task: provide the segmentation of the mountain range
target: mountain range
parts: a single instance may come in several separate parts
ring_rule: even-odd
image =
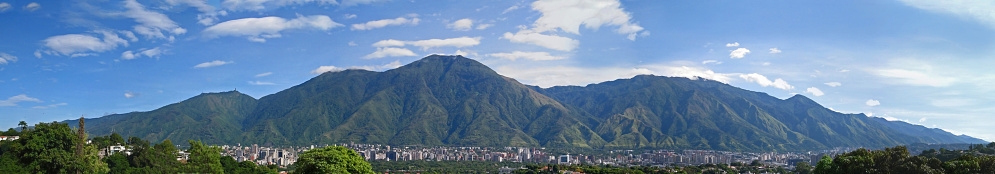
[[[303,83],[273,94],[257,99],[235,91],[203,94],[150,111],[108,115],[103,117],[86,119],[87,131],[96,135],[115,133],[156,141],[166,140],[199,140],[211,144],[244,144],[303,145],[352,142],[397,145],[454,146],[515,146],[589,148],[646,148],[701,149],[736,151],[791,151],[816,150],[837,147],[882,147],[918,143],[986,143],[982,140],[898,121],[890,121],[861,114],[843,114],[826,108],[804,96],[798,95],[782,100],[763,93],[750,91],[707,79],[643,75],[583,86],[561,86],[546,88],[526,85],[497,73],[485,65],[466,57],[432,55],[395,69],[379,72],[353,69],[335,72],[326,72]],[[72,126],[79,120],[66,120]]]

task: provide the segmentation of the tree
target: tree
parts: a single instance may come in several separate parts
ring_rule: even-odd
[[[18,127],[19,125],[22,129],[22,132],[26,131],[27,127],[27,123],[25,121],[21,121],[18,123]]]
[[[328,147],[317,149],[312,149],[301,153],[297,161],[294,165],[296,168],[296,173],[361,173],[371,174],[373,173],[371,165],[361,157],[353,150],[340,146],[328,146]]]
[[[110,136],[110,145],[121,145],[125,144],[125,142],[121,135],[120,135],[116,133],[112,133]]]
[[[800,161],[795,164],[795,168],[793,172],[793,173],[800,174],[808,174],[812,173],[812,167],[808,162]]]
[[[826,155],[824,155],[819,161],[813,173],[818,174],[828,174],[837,173],[833,166],[833,159]]]
[[[197,141],[189,140],[191,147],[188,151],[190,154],[184,172],[193,173],[224,173],[224,169],[220,161],[221,157],[221,149],[217,147],[204,145],[201,141]]]
[[[85,145],[78,154],[76,145],[83,141],[67,124],[63,123],[51,122],[53,123],[42,123],[36,124],[34,130],[23,132],[22,137],[15,142],[21,146],[11,151],[19,158],[19,163],[30,173],[104,173],[108,171],[107,165],[99,160],[96,148],[92,145]]]

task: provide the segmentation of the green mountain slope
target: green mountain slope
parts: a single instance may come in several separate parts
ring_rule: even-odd
[[[154,142],[158,142],[166,139],[175,140],[202,140],[206,143],[215,144],[226,144],[239,141],[238,137],[242,134],[242,127],[240,123],[256,106],[256,99],[236,91],[217,93],[205,93],[177,103],[168,105],[152,111],[110,115],[93,119],[86,119],[86,129],[90,134],[99,135],[107,135],[113,133],[118,133],[125,137],[133,136]],[[77,125],[78,120],[65,121],[72,125]]]
[[[351,142],[396,145],[461,146],[536,146],[553,147],[706,149],[740,151],[783,151],[812,150],[836,147],[883,147],[914,143],[960,143],[977,141],[969,137],[961,137],[938,130],[878,120],[867,116],[834,112],[801,95],[782,100],[763,93],[748,91],[715,81],[644,75],[580,87],[568,86],[545,88],[524,85],[513,79],[502,76],[477,61],[459,56],[441,56],[433,55],[392,70],[381,72],[354,70],[324,73],[301,84],[257,100],[239,92],[207,93],[151,111],[112,115],[87,120],[87,129],[91,134],[105,135],[113,132],[155,141],[192,139],[214,144],[252,143],[278,145],[302,145]]]
[[[556,101],[538,93],[512,79],[504,77],[476,61],[462,57],[442,56],[430,56],[402,67],[384,72],[374,72],[362,70],[352,70],[325,73],[302,84],[260,99],[258,108],[243,123],[248,130],[244,137],[256,143],[299,144],[350,142],[378,143],[398,145],[521,146],[563,146],[600,147],[603,141],[574,114]]]

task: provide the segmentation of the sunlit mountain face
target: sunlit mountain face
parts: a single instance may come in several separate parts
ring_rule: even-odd
[[[918,0],[797,2],[769,1],[690,1],[547,0],[531,1],[243,0],[8,1],[0,2],[0,128],[15,128],[18,122],[37,123],[80,118],[100,118],[86,124],[116,126],[108,131],[132,130],[124,125],[161,126],[168,129],[196,125],[199,129],[135,130],[134,135],[149,139],[164,139],[173,136],[201,136],[206,141],[276,141],[287,144],[352,140],[382,143],[392,139],[406,143],[607,147],[673,147],[766,150],[859,145],[886,146],[914,142],[977,141],[966,136],[995,141],[992,98],[995,31],[995,4],[984,2],[951,2]],[[428,55],[462,55],[451,65],[426,62]],[[288,122],[306,121],[310,129],[285,126]],[[409,132],[417,138],[395,138],[398,132]],[[319,138],[297,139],[289,135],[303,135]]]

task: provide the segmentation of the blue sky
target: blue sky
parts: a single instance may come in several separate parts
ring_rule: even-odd
[[[15,127],[18,121],[33,123],[151,110],[206,92],[229,91],[235,89],[258,98],[303,82],[323,72],[355,68],[383,71],[400,66],[431,54],[458,54],[473,58],[522,83],[541,86],[583,85],[643,74],[709,78],[783,99],[799,93],[843,113],[860,113],[942,129],[995,141],[995,105],[995,72],[990,67],[995,64],[995,3],[988,1],[943,1],[909,0],[887,1],[684,1],[583,0],[495,1],[315,0],[165,0],[52,1],[0,0],[0,128]]]

